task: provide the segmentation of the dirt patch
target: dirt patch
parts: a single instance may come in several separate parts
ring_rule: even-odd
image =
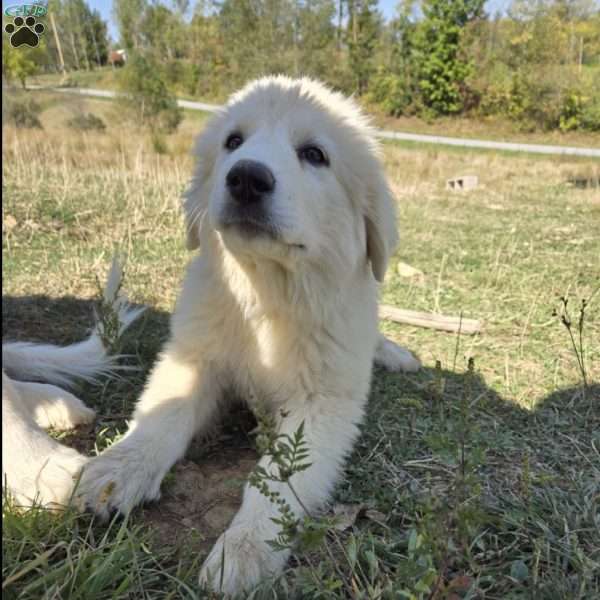
[[[249,448],[220,448],[220,451],[204,458],[200,463],[184,460],[176,466],[163,485],[163,494],[159,501],[142,509],[138,518],[153,529],[153,540],[163,548],[166,545],[178,550],[184,548],[186,552],[207,553],[218,537],[227,527],[240,506],[244,483],[257,462],[257,453]]]

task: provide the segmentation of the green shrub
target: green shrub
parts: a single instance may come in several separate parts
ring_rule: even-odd
[[[106,126],[102,119],[91,113],[79,113],[67,121],[67,125],[71,128],[86,131],[105,131]]]
[[[594,92],[594,83],[578,77],[564,78],[564,73],[558,70],[539,73],[523,69],[509,75],[499,70],[491,74],[488,79],[478,82],[478,88],[481,93],[481,101],[478,108],[478,113],[484,116],[497,115],[506,117],[520,124],[521,128],[526,130],[543,129],[547,130],[558,129],[563,132],[577,130],[600,131],[600,96]]]
[[[164,72],[166,81],[171,89],[178,89],[185,94],[192,95],[196,94],[201,75],[201,68],[197,65],[193,63],[179,59],[175,59],[168,62],[165,66]]]
[[[600,95],[597,94],[584,105],[581,111],[580,118],[581,128],[593,132],[600,132]]]
[[[32,99],[23,100],[5,99],[4,106],[4,117],[18,128],[32,128],[43,129],[41,122],[38,116],[41,109],[40,105]]]
[[[132,54],[126,65],[119,74],[120,87],[124,95],[123,100],[126,106],[132,113],[137,121],[153,129],[159,129],[167,134],[176,130],[182,118],[181,110],[177,105],[176,97],[168,90],[165,82],[161,76],[159,66],[150,58],[137,54]]]
[[[153,131],[151,134],[151,141],[153,149],[157,154],[162,155],[168,154],[168,147],[165,140],[164,135],[157,131]]]
[[[367,100],[380,106],[386,113],[392,116],[399,116],[405,114],[410,114],[414,112],[413,99],[410,87],[404,77],[390,73],[385,70],[380,68],[371,80]]]

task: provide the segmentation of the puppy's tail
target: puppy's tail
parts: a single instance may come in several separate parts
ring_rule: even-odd
[[[68,387],[76,379],[95,381],[99,376],[110,374],[121,368],[116,363],[118,356],[109,356],[109,351],[123,333],[144,311],[145,307],[132,307],[120,291],[123,275],[122,264],[115,258],[112,265],[103,294],[103,299],[94,329],[89,337],[84,341],[63,347],[49,344],[36,344],[24,342],[10,342],[2,345],[2,357],[3,367],[14,379],[38,380]]]

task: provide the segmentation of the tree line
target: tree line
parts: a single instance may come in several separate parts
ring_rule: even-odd
[[[500,116],[517,121],[524,128],[600,130],[600,4],[595,0],[513,0],[504,14],[487,14],[485,0],[400,0],[394,18],[385,22],[375,0],[198,0],[192,5],[189,0],[172,0],[169,4],[152,0],[114,0],[113,12],[119,31],[118,46],[137,58],[126,69],[141,68],[159,75],[170,92],[219,100],[251,78],[273,72],[316,77],[345,92],[358,95],[365,102],[389,115],[417,115],[428,119],[443,115]],[[109,46],[105,23],[81,0],[51,0],[50,11],[54,11],[68,68],[89,69],[105,63]],[[56,48],[49,34],[35,62],[39,66],[56,66]]]

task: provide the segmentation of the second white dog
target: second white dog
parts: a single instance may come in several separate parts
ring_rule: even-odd
[[[369,391],[372,365],[378,343],[381,360],[393,367],[418,368],[418,362],[407,352],[390,345],[378,336],[377,289],[397,241],[395,204],[385,179],[373,133],[354,103],[312,81],[274,77],[257,81],[238,93],[204,130],[198,144],[199,165],[186,204],[190,246],[203,249],[189,267],[172,322],[171,337],[151,375],[126,436],[86,466],[80,487],[85,503],[104,516],[114,509],[126,513],[137,503],[158,498],[161,481],[174,462],[183,455],[193,435],[209,427],[230,390],[253,405],[269,408],[277,419],[279,432],[293,434],[303,422],[312,466],[291,479],[304,507],[314,510],[326,502],[356,438]],[[201,573],[201,582],[232,596],[248,589],[263,577],[281,570],[289,555],[284,551],[275,552],[266,542],[277,537],[277,508],[254,488],[246,487],[242,507],[207,559]],[[287,484],[271,485],[300,516],[304,510]],[[269,470],[269,460],[263,457],[260,464]]]
[[[108,375],[118,368],[114,356],[109,356],[103,340],[105,333],[103,322],[98,320],[91,335],[84,341],[64,347],[47,344],[34,344],[21,342],[3,343],[2,396],[2,484],[7,487],[11,497],[23,508],[36,504],[57,508],[64,507],[70,500],[76,480],[87,458],[78,452],[60,443],[48,435],[45,429],[66,430],[94,420],[96,414],[78,398],[58,385],[69,387],[76,379],[92,381],[102,375]],[[118,323],[118,331],[114,332],[119,336],[142,314],[144,308],[133,308],[119,292],[122,279],[122,268],[118,261],[114,260],[104,292],[104,304],[110,307]]]

